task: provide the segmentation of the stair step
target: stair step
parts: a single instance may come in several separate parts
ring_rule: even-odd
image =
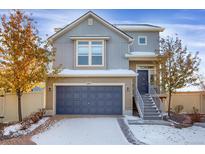
[[[161,117],[157,117],[149,116],[144,116],[144,118],[142,119],[147,120],[161,120]]]
[[[161,113],[157,110],[145,110],[145,114],[148,113],[156,113],[160,114]]]
[[[144,106],[157,106],[155,104],[151,103],[149,104],[144,104]]]
[[[157,117],[161,115],[158,113],[144,113],[144,116],[153,116],[153,117],[157,116]]]
[[[156,106],[144,106],[144,110],[151,110],[149,109],[153,110],[157,110]]]
[[[155,104],[151,103],[150,104],[148,103],[143,105],[146,106],[157,106]]]
[[[155,104],[152,102],[144,102],[144,104]]]
[[[159,111],[155,109],[156,110],[144,110],[145,114],[147,112],[159,112]]]
[[[153,100],[143,100],[143,102],[153,102]]]
[[[143,94],[145,95],[141,95],[142,99],[144,103],[144,119],[147,120],[161,120],[161,116],[160,112],[157,107],[155,103],[150,94]]]
[[[141,98],[144,100],[153,100],[150,98]]]
[[[150,110],[159,110],[155,107],[145,107],[144,109],[145,111]]]
[[[156,109],[144,109],[144,112],[158,112],[158,110]]]
[[[154,101],[151,99],[143,99],[143,101]]]

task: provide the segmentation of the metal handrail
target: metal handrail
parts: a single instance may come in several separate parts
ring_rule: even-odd
[[[154,101],[154,102],[156,105],[159,111],[161,112],[161,105],[163,104],[160,98],[159,97],[159,93],[156,92],[155,87],[156,86],[150,85],[149,86],[149,93]]]
[[[144,116],[144,102],[137,88],[136,87],[136,92],[135,103],[138,109],[139,114],[142,119]]]

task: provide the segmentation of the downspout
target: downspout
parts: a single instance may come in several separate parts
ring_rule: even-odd
[[[133,41],[130,41],[128,45],[128,53],[131,53],[131,46],[133,45]]]
[[[6,97],[4,93],[4,96],[0,96],[1,97],[3,97],[2,102],[2,110],[0,115],[2,118],[1,117],[1,122],[5,121],[2,119],[6,118],[4,117],[5,111],[5,104],[6,98],[4,97]]]
[[[4,118],[5,111],[5,107],[6,95],[4,95],[3,106],[3,111],[2,115]]]
[[[202,92],[200,92],[200,113],[204,112],[203,111],[203,104],[204,102],[203,101],[204,93]]]

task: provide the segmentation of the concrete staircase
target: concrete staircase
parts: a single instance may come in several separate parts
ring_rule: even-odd
[[[152,98],[150,95],[151,94],[145,94],[141,95],[141,96],[144,103],[144,120],[161,120],[161,116],[160,112],[157,107]]]

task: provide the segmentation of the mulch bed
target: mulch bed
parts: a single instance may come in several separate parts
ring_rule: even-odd
[[[178,128],[189,127],[193,125],[194,123],[201,122],[205,122],[205,114],[197,114],[199,113],[191,114],[177,114],[173,112],[171,112],[171,114],[170,119],[175,122],[176,122],[175,126]]]

